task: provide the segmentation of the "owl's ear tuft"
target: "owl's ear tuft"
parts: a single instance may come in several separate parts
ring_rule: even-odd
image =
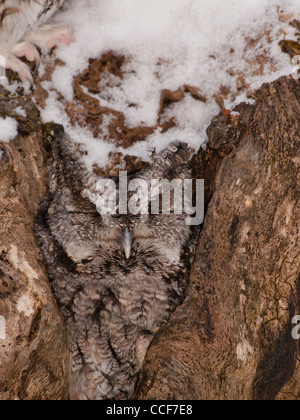
[[[43,146],[48,153],[52,153],[53,146],[57,138],[61,138],[65,133],[64,128],[62,125],[51,122],[50,123],[46,123],[42,124],[43,142]]]
[[[155,161],[155,157],[157,153],[156,149],[157,148],[153,146],[149,146],[147,150],[147,154],[149,161],[149,162],[151,166],[153,165]]]

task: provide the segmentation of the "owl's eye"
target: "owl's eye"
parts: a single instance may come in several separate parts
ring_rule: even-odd
[[[81,261],[81,264],[85,265],[89,263],[94,259],[92,258],[88,258],[90,259],[85,259]]]

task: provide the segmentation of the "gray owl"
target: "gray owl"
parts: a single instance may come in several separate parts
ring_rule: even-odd
[[[36,45],[42,49],[50,50],[59,43],[68,44],[72,39],[71,31],[69,27],[61,24],[51,25],[44,25],[49,19],[63,4],[64,0],[0,0],[0,66],[13,71],[17,73],[21,80],[27,80],[33,85],[33,78],[28,66],[18,58],[24,57],[29,61],[35,62],[38,67],[40,60],[40,55],[36,47]]]
[[[96,188],[99,178],[89,173],[83,161],[78,155],[68,136],[61,132],[53,146],[52,158],[49,164],[50,176],[49,194],[41,204],[36,230],[46,262],[52,287],[67,326],[70,357],[69,375],[71,400],[123,400],[131,398],[148,348],[162,324],[168,321],[170,315],[183,300],[191,262],[191,248],[197,234],[197,228],[187,226],[185,214],[147,214],[100,214],[95,203]],[[187,163],[192,151],[184,144],[175,141],[165,151],[151,157],[151,167],[129,177],[150,183],[151,179],[191,178]],[[132,199],[132,193],[128,193],[128,200]]]

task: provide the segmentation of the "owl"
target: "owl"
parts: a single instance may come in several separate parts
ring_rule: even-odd
[[[0,0],[0,65],[17,73],[22,81],[27,80],[32,86],[34,83],[30,68],[22,61],[19,58],[23,57],[39,66],[40,56],[37,46],[44,50],[50,50],[59,43],[69,44],[72,39],[72,34],[69,27],[61,24],[51,25],[44,25],[48,20],[62,5],[64,0]]]
[[[101,179],[88,171],[86,165],[75,149],[69,137],[59,128],[49,164],[49,193],[41,204],[37,221],[36,232],[46,263],[52,288],[65,322],[68,336],[70,361],[69,370],[70,396],[72,400],[124,400],[132,398],[147,350],[161,326],[168,321],[171,314],[183,301],[193,255],[194,244],[197,239],[197,228],[187,225],[185,214],[166,214],[147,212],[147,206],[151,207],[150,184],[155,185],[157,179],[183,179],[191,177],[188,161],[192,153],[187,145],[179,142],[173,142],[161,153],[152,155],[150,167],[128,177],[129,182],[137,180],[139,185],[149,186],[149,200],[141,195],[139,199],[129,187],[127,200],[140,204],[141,214],[120,211],[120,203],[115,213],[101,211],[102,207],[96,199]],[[119,198],[121,185],[117,178],[109,178],[116,186],[116,194],[107,191],[109,197],[114,195]],[[170,203],[174,208],[174,198],[172,193]]]

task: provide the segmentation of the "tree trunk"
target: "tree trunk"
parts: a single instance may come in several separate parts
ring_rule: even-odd
[[[0,400],[21,399],[64,399],[68,397],[66,375],[66,343],[62,320],[50,288],[47,275],[33,231],[38,205],[46,192],[45,152],[42,147],[42,130],[39,121],[39,113],[31,101],[10,98],[7,92],[1,90],[0,117],[10,116],[18,120],[19,134],[15,140],[9,143],[0,142],[1,159],[0,164],[0,329]],[[14,109],[20,105],[26,110],[27,119],[15,113]]]
[[[171,321],[160,332],[149,350],[136,393],[138,399],[194,399],[235,400],[300,399],[299,343],[292,338],[292,319],[295,314],[300,314],[300,177],[299,173],[300,159],[300,83],[290,78],[283,78],[269,85],[265,85],[257,92],[255,105],[239,105],[236,110],[241,115],[221,115],[214,119],[208,131],[209,144],[205,153],[200,153],[194,163],[195,171],[206,180],[206,197],[209,203],[185,302],[173,315]]]

